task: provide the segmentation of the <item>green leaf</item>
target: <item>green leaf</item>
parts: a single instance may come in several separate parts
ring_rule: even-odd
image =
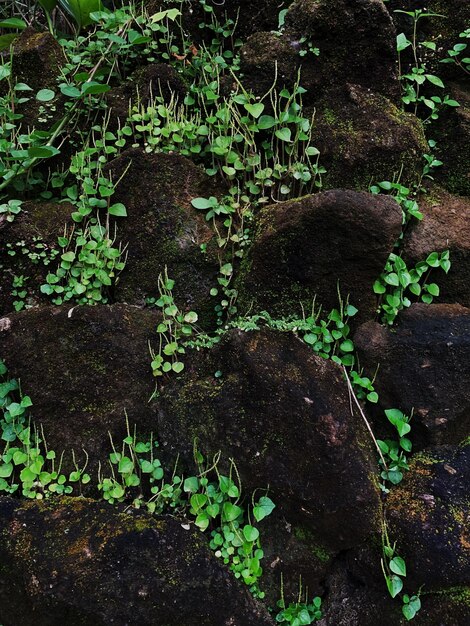
[[[5,49],[11,48],[10,47],[14,41],[16,39],[17,35],[16,33],[12,33],[8,34],[0,35],[0,51],[7,50]],[[4,77],[0,71],[0,80]]]
[[[250,542],[253,542],[257,540],[259,536],[259,532],[258,529],[250,525],[245,525],[243,529],[243,534],[246,540]]]
[[[428,81],[432,83],[432,84],[441,88],[445,88],[444,84],[441,79],[437,76],[429,74],[427,74],[425,75]]]
[[[55,7],[57,6],[58,0],[38,0],[39,4],[48,12],[52,12]]]
[[[399,594],[403,587],[403,581],[399,576],[393,575],[386,577],[386,582],[388,590],[392,598],[394,598]]]
[[[54,99],[55,95],[54,91],[50,89],[42,89],[38,91],[36,95],[36,99],[41,102],[48,102]]]
[[[105,84],[99,83],[95,81],[91,81],[83,84],[82,87],[82,95],[93,95],[105,93],[110,90],[110,86]]]
[[[127,211],[125,205],[121,203],[116,203],[112,205],[111,205],[108,210],[109,214],[118,217],[127,217]]]
[[[253,514],[257,522],[259,522],[271,514],[274,509],[276,505],[274,503],[269,497],[263,496],[253,508]]]
[[[257,125],[258,129],[263,130],[269,129],[276,125],[277,123],[276,119],[274,117],[266,115],[262,115],[259,119],[257,123]]]
[[[0,21],[0,28],[11,28],[19,30],[24,30],[27,26],[26,22],[21,19],[13,17]]]
[[[132,460],[125,456],[120,459],[118,466],[118,469],[119,473],[125,474],[126,473],[132,472],[134,468],[134,464]]]
[[[212,197],[208,198],[199,197],[192,199],[191,203],[193,207],[199,210],[206,210],[214,207],[214,201],[215,199],[215,204],[217,204],[217,202],[216,198]]]
[[[68,97],[73,98],[80,98],[81,96],[81,91],[76,87],[72,85],[63,84],[61,85],[60,86],[60,90],[62,94]]]
[[[197,477],[194,476],[186,478],[183,484],[183,489],[185,492],[194,493],[198,490],[199,486],[199,481]]]
[[[401,557],[397,556],[390,561],[389,566],[392,572],[400,576],[406,577],[406,566],[405,562]]]
[[[397,51],[400,52],[402,51],[411,45],[411,43],[407,38],[404,33],[400,33],[396,38]]]
[[[58,154],[61,152],[56,148],[52,146],[48,146],[35,146],[28,148],[28,156],[32,158],[49,158]]]
[[[254,104],[245,104],[244,107],[248,113],[250,113],[255,119],[259,118],[265,107],[262,103],[256,103]]]
[[[59,0],[59,4],[65,11],[71,15],[77,24],[78,28],[80,29],[88,25],[92,22],[90,15],[93,12],[102,10],[102,5],[101,0]]]
[[[222,515],[224,521],[230,522],[236,520],[242,513],[242,509],[238,506],[229,502],[225,502],[223,506]]]
[[[279,129],[275,131],[275,135],[282,141],[287,142],[291,142],[291,131],[289,128],[285,127]]]

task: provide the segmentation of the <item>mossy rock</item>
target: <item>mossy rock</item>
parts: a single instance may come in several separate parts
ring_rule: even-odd
[[[412,184],[418,182],[422,169],[422,154],[426,152],[427,147],[421,122],[415,116],[401,111],[387,98],[356,85],[349,84],[345,89],[331,93],[320,102],[316,109],[311,142],[320,150],[320,164],[328,170],[322,177],[324,188],[347,187],[366,191],[371,184],[386,180],[395,181],[399,176],[402,184]]]
[[[215,317],[213,300],[208,293],[215,284],[219,268],[218,254],[213,241],[214,233],[201,213],[192,207],[191,200],[199,196],[219,195],[215,184],[202,170],[187,159],[176,154],[148,154],[141,150],[132,148],[126,151],[107,166],[107,171],[115,181],[121,179],[113,197],[114,201],[124,203],[127,209],[127,217],[117,219],[116,224],[119,241],[127,245],[127,263],[115,290],[115,300],[135,304],[143,304],[147,296],[158,297],[158,276],[167,270],[169,277],[175,280],[174,294],[176,303],[182,310],[194,310],[198,312],[202,324],[210,324]],[[207,245],[207,252],[203,254],[201,244]]]
[[[390,535],[400,547],[400,553],[407,562],[407,582],[416,589],[423,585],[427,592],[469,584],[470,578],[470,539],[469,528],[470,512],[469,469],[470,445],[464,445],[453,448],[438,448],[416,456],[400,485],[392,490],[387,499],[387,505]]]
[[[256,602],[245,587],[235,579],[210,550],[205,536],[197,530],[183,528],[184,520],[123,511],[123,506],[113,507],[107,504],[81,498],[65,498],[51,502],[21,502],[8,498],[0,498],[1,529],[0,538],[0,594],[2,623],[6,626],[57,626],[65,624],[76,626],[102,626],[138,623],[147,626],[215,626],[234,624],[250,626],[269,626],[273,623],[265,608]]]
[[[126,410],[131,428],[136,423],[138,433],[144,436],[155,430],[156,425],[153,410],[148,401],[156,386],[151,371],[148,343],[156,336],[155,329],[160,318],[157,312],[120,304],[111,306],[65,306],[32,309],[2,318],[0,337],[0,354],[9,369],[9,375],[20,380],[23,393],[31,397],[33,404],[32,415],[37,426],[43,425],[47,445],[59,454],[65,450],[64,469],[71,469],[71,449],[75,450],[79,458],[83,458],[82,449],[87,450],[90,458],[90,469],[96,468],[97,462],[106,460],[110,452],[109,434],[119,444],[126,435]]]
[[[396,202],[388,197],[347,190],[333,190],[267,207],[260,212],[252,247],[243,262],[236,284],[239,294],[239,310],[266,310],[275,316],[301,315],[302,306],[310,312],[314,297],[317,310],[320,305],[325,316],[334,308],[339,307],[338,288],[344,301],[349,294],[351,304],[360,310],[353,323],[375,316],[376,299],[371,287],[383,267],[401,230],[401,211]]]
[[[62,236],[66,227],[70,227],[72,223],[71,216],[74,207],[69,203],[39,202],[25,201],[22,205],[21,210],[12,223],[7,222],[4,218],[0,217],[0,235],[2,242],[0,250],[0,315],[5,315],[14,310],[13,280],[15,276],[24,276],[26,280],[25,287],[27,294],[24,300],[26,306],[48,305],[48,301],[40,292],[40,286],[45,282],[47,274],[56,264],[52,261],[51,252],[55,250],[59,251],[57,244],[57,237]],[[45,254],[41,258],[37,254]]]
[[[179,453],[181,460],[191,465],[194,439],[209,459],[221,450],[221,468],[228,466],[228,459],[234,459],[244,488],[247,492],[269,486],[269,494],[278,507],[276,513],[293,525],[309,529],[316,544],[331,552],[356,544],[379,528],[380,506],[377,488],[372,476],[375,471],[375,460],[371,442],[361,418],[350,410],[347,388],[340,367],[313,354],[309,347],[292,335],[271,331],[248,332],[232,331],[223,343],[209,352],[197,352],[186,354],[186,375],[180,380],[170,380],[160,391],[158,402],[158,431],[163,447]]]

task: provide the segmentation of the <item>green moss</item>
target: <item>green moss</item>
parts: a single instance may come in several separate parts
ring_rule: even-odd
[[[294,527],[294,534],[297,539],[305,544],[314,557],[323,563],[328,563],[333,558],[334,554],[323,545],[317,541],[314,534],[311,530],[304,527]]]

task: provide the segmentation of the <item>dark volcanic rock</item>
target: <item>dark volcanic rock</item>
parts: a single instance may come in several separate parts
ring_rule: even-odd
[[[135,422],[140,433],[150,433],[154,428],[153,414],[147,402],[154,389],[148,345],[159,317],[157,313],[117,304],[112,306],[86,306],[33,309],[2,318],[0,325],[0,355],[6,363],[11,376],[20,379],[23,393],[31,396],[33,403],[33,416],[38,423],[42,423],[49,446],[58,451],[74,449],[77,453],[83,448],[87,449],[93,462],[109,454],[109,430],[120,442],[125,434],[125,410],[132,426]]]
[[[59,502],[23,503],[7,498],[0,498],[0,588],[1,618],[4,626],[98,626],[139,624],[147,626],[267,626],[273,623],[267,612],[216,558],[209,549],[205,538],[199,531],[182,529],[181,521],[168,517],[154,517],[125,513],[108,505],[84,499],[63,499]]]
[[[163,388],[159,400],[158,433],[163,447],[182,452],[182,459],[192,459],[192,444],[195,438],[210,458],[220,450],[224,460],[231,458],[235,460],[244,487],[247,491],[266,486],[281,515],[292,525],[308,528],[316,543],[335,550],[355,544],[375,531],[379,522],[379,499],[374,479],[375,461],[371,443],[360,417],[351,413],[347,388],[341,369],[335,364],[314,355],[307,345],[291,335],[267,331],[251,332],[233,331],[222,344],[208,353],[195,353],[189,360],[184,378]],[[222,371],[222,377],[214,378],[215,371]]]
[[[328,170],[322,178],[325,188],[346,187],[365,190],[373,182],[391,179],[391,173],[400,174],[402,184],[417,183],[422,170],[422,155],[427,149],[421,122],[415,116],[400,110],[383,96],[371,92],[359,86],[348,83],[343,89],[339,89],[321,100],[317,107],[313,129],[314,144],[320,151],[320,164]]]
[[[286,17],[286,36],[298,41],[303,37],[320,49],[320,55],[316,58],[307,53],[304,74],[306,88],[322,92],[334,86],[350,83],[358,84],[396,100],[399,94],[396,60],[395,31],[392,20],[381,0],[338,0],[334,2],[327,0],[296,0],[290,7]]]
[[[267,207],[261,211],[253,245],[242,268],[237,285],[239,292],[239,309],[266,310],[275,315],[300,314],[300,300],[310,309],[313,297],[317,296],[316,304],[327,311],[338,306],[337,282],[344,297],[350,293],[350,302],[359,309],[362,321],[374,315],[377,302],[372,290],[373,282],[380,273],[401,231],[401,211],[393,199],[360,192],[335,190]]]
[[[449,84],[451,97],[459,101],[460,107],[444,110],[437,121],[432,135],[438,142],[438,149],[444,165],[436,170],[436,178],[453,193],[470,196],[470,84],[459,83]]]
[[[424,585],[427,590],[437,590],[443,587],[453,587],[470,584],[470,443],[454,449],[437,448],[427,453],[423,452],[413,460],[409,471],[400,485],[391,490],[387,502],[389,529],[391,535],[400,547],[399,552],[407,563],[407,583],[416,588]]]
[[[47,31],[37,32],[32,28],[27,28],[15,39],[13,53],[12,74],[16,83],[22,82],[28,85],[34,91],[25,93],[29,101],[21,105],[18,112],[24,114],[23,129],[29,125],[44,129],[51,127],[62,115],[62,106],[58,106],[58,101],[62,102],[62,97],[57,98],[45,106],[35,99],[35,93],[41,89],[46,88],[52,89],[57,92],[56,86],[56,78],[60,75],[60,71],[66,60],[63,50],[54,36]],[[38,121],[38,116],[41,105],[46,111],[47,122],[44,127]]]
[[[297,79],[297,69],[301,67],[301,85],[308,90],[304,97],[304,103],[317,102],[322,95],[350,83],[386,96],[397,103],[399,97],[395,45],[395,30],[391,19],[381,0],[340,0],[333,3],[328,0],[297,0],[291,4],[285,18],[285,27],[282,32],[256,32],[249,38],[241,50],[241,64],[246,82],[258,95],[264,95],[277,74],[279,89],[283,86],[292,87]],[[312,54],[311,47],[319,48],[319,55]]]
[[[45,301],[45,297],[40,294],[40,285],[44,283],[47,274],[50,270],[51,254],[57,247],[57,237],[63,235],[65,226],[71,226],[71,214],[74,208],[70,203],[36,202],[24,202],[20,212],[12,223],[8,223],[2,215],[0,219],[0,315],[4,315],[14,310],[13,281],[15,276],[24,276],[26,280],[25,285],[27,295],[24,301],[29,307]]]
[[[442,189],[434,188],[420,201],[420,209],[424,215],[424,219],[418,222],[414,221],[409,225],[404,238],[402,250],[402,255],[410,268],[420,261],[425,260],[430,253],[435,251],[440,252],[450,249],[451,269],[447,275],[441,271],[435,274],[435,279],[440,289],[439,302],[458,303],[468,307],[470,302],[470,197],[453,196]]]
[[[199,245],[212,241],[213,233],[203,216],[190,205],[194,197],[216,195],[212,182],[203,171],[187,159],[175,154],[147,154],[139,149],[129,149],[107,166],[114,180],[122,179],[117,187],[113,200],[124,203],[129,217],[118,221],[118,234],[121,241],[128,244],[128,260],[115,291],[116,300],[136,304],[142,304],[146,296],[157,296],[158,275],[167,267],[169,277],[175,280],[174,294],[177,305],[182,309],[195,309],[200,315],[212,316],[214,306],[209,293],[219,269],[217,256],[209,251],[204,256]]]
[[[414,410],[412,425],[413,442],[422,447],[430,444],[457,443],[468,435],[470,427],[470,391],[468,383],[470,375],[470,310],[458,305],[434,304],[416,304],[400,315],[399,322],[392,330],[374,322],[368,322],[359,328],[354,338],[361,364],[371,376],[380,364],[375,383],[380,399],[380,409],[395,407],[409,414]]]

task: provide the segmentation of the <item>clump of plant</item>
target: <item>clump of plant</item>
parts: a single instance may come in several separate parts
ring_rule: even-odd
[[[411,430],[411,416],[407,416],[401,411],[397,409],[389,409],[385,411],[386,417],[396,430],[398,435],[398,441],[390,439],[382,440],[376,440],[384,457],[379,460],[381,468],[381,479],[382,477],[381,490],[388,494],[387,481],[394,485],[399,484],[403,478],[403,472],[409,470],[407,454],[411,453],[412,447],[412,442],[407,436]]]
[[[405,560],[400,556],[396,554],[396,544],[391,544],[388,534],[386,522],[383,522],[382,533],[382,541],[383,555],[381,562],[383,572],[388,590],[392,598],[396,597],[402,592],[407,572]],[[414,618],[421,608],[420,591],[418,594],[410,596],[407,594],[403,594],[402,599],[402,612],[407,622]]]
[[[311,624],[321,619],[322,615],[321,606],[322,602],[320,597],[314,597],[310,603],[308,600],[308,589],[303,594],[301,580],[299,586],[299,592],[297,600],[286,605],[283,586],[283,579],[281,576],[281,597],[277,604],[280,609],[276,616],[276,623],[292,626],[302,626]]]
[[[433,252],[423,261],[418,262],[412,270],[408,268],[405,261],[397,254],[391,253],[387,261],[384,271],[375,282],[373,288],[375,293],[380,296],[378,311],[381,316],[382,322],[392,325],[400,311],[411,306],[413,297],[417,298],[429,305],[440,292],[439,287],[435,282],[428,282],[432,270],[440,268],[447,274],[451,266],[449,250],[447,250],[440,253]]]
[[[455,44],[452,49],[447,51],[447,57],[441,60],[441,63],[453,64],[459,67],[466,75],[470,74],[470,54],[467,50],[468,44],[462,41]],[[470,28],[468,28],[459,34],[459,38],[465,40],[470,38]]]
[[[437,46],[434,41],[418,41],[418,23],[425,18],[445,16],[419,9],[412,11],[398,10],[394,12],[405,14],[412,19],[413,31],[410,41],[403,32],[397,36],[397,49],[399,61],[399,75],[403,89],[402,101],[404,105],[411,106],[413,112],[417,115],[419,106],[423,105],[428,112],[423,121],[428,122],[438,119],[440,111],[445,107],[458,107],[459,103],[448,96],[428,95],[422,93],[424,85],[431,85],[440,89],[444,89],[445,85],[439,77],[428,72],[425,61],[420,55],[420,47],[435,53]],[[401,53],[408,48],[411,48],[413,59],[408,73],[402,73],[402,62]]]

